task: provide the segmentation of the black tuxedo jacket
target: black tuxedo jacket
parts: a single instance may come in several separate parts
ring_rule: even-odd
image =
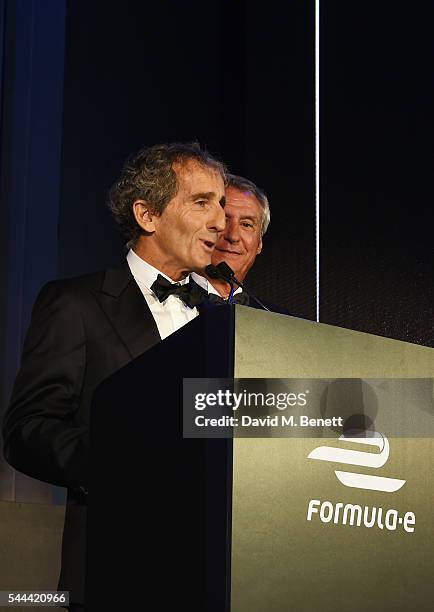
[[[23,349],[22,364],[16,379],[9,408],[5,416],[3,428],[5,457],[10,464],[18,470],[33,477],[68,489],[62,549],[62,560],[59,590],[70,590],[70,603],[84,603],[84,593],[86,545],[87,492],[89,469],[89,413],[94,390],[100,382],[161,340],[155,321],[139,288],[133,278],[126,260],[121,265],[107,271],[73,279],[54,281],[45,285],[37,298]],[[267,304],[274,312],[288,312]]]
[[[8,462],[18,470],[33,477],[68,489],[62,551],[62,565],[59,589],[70,590],[70,603],[82,603],[84,598],[84,577],[86,522],[86,491],[88,483],[89,445],[89,412],[93,393],[97,385],[114,372],[158,342],[160,338],[156,324],[144,298],[126,262],[107,271],[73,279],[54,281],[44,286],[36,301],[23,350],[22,363],[14,386],[10,405],[4,419],[4,453]]]

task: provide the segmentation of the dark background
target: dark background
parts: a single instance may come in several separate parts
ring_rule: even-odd
[[[200,1],[143,3],[130,1],[121,11],[117,4],[105,6],[103,12],[99,3],[71,2],[67,4],[62,155],[62,180],[59,233],[59,273],[69,275],[105,266],[120,257],[121,242],[113,233],[113,225],[104,207],[107,188],[116,178],[126,156],[142,146],[160,142],[198,140],[227,163],[233,173],[245,175],[265,189],[271,202],[272,222],[265,240],[264,252],[249,280],[255,290],[281,304],[288,304],[293,312],[312,319],[315,315],[314,149],[314,3],[301,1],[255,7],[254,3],[221,0],[211,4]]]
[[[409,5],[386,1],[350,2],[330,0],[322,3],[321,60],[321,321],[422,344],[434,347],[433,312],[434,299],[432,210],[433,202],[434,83],[432,76],[434,63],[434,39],[431,26],[434,15],[434,8],[431,2],[418,1]]]
[[[126,156],[140,147],[160,142],[197,140],[227,163],[231,171],[249,177],[268,193],[273,217],[262,250],[247,282],[260,297],[287,307],[294,315],[310,319],[316,318],[315,213],[315,80],[314,1],[308,0],[260,3],[220,0],[213,3],[168,1],[108,3],[79,0],[0,0],[0,116],[1,136],[0,179],[1,210],[0,241],[2,406],[7,403],[33,301],[41,285],[51,278],[81,274],[107,267],[123,256],[123,245],[105,206],[106,192],[117,176]],[[420,0],[403,6],[390,2],[329,0],[321,3],[320,160],[320,321],[434,347],[433,320],[432,178],[434,37],[431,30],[434,14],[432,3]],[[20,482],[1,464],[2,499],[28,500],[28,482],[20,490]]]

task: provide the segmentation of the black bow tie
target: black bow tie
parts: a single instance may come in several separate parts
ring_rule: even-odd
[[[207,292],[198,285],[192,280],[188,283],[181,285],[178,283],[172,283],[160,274],[158,274],[157,278],[152,285],[151,289],[157,297],[160,302],[164,301],[171,295],[177,295],[185,304],[191,308],[195,307],[207,298]]]
[[[239,293],[234,294],[232,299],[232,303],[243,305],[249,305],[249,297],[247,293],[243,291]],[[209,301],[216,305],[221,305],[229,303],[220,296],[216,294],[210,293],[208,296]]]

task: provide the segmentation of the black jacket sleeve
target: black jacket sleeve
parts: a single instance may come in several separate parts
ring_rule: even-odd
[[[5,415],[3,429],[5,459],[16,469],[32,477],[57,485],[80,489],[87,486],[89,443],[88,427],[79,414],[80,398],[86,364],[86,338],[83,320],[78,300],[68,289],[63,281],[55,281],[47,284],[41,291],[33,309],[31,322],[24,344],[21,367],[18,373],[12,393],[10,405]]]

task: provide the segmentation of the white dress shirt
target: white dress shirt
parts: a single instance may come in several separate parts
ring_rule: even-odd
[[[139,257],[133,250],[130,250],[127,256],[127,261],[132,274],[140,289],[150,309],[156,323],[161,339],[165,338],[199,315],[197,308],[190,308],[178,297],[174,295],[169,295],[167,299],[161,303],[151,290],[151,287],[159,273],[173,284],[174,281]],[[188,277],[178,283],[182,285],[190,281]]]
[[[191,273],[191,278],[200,286],[204,289],[210,294],[214,294],[220,297],[222,297],[220,294],[207,279],[195,273]],[[243,288],[239,287],[235,290],[234,295],[241,292]]]

